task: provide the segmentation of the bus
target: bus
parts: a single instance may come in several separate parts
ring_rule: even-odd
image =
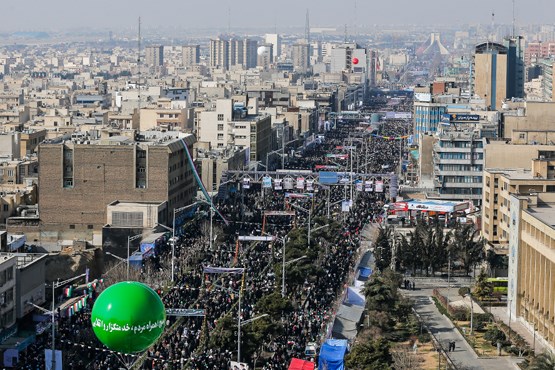
[[[492,284],[493,288],[493,292],[505,295],[507,295],[508,291],[508,278],[506,277],[497,277],[495,278],[489,278],[488,277],[487,282]]]

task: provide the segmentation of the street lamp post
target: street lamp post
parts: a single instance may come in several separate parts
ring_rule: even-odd
[[[474,334],[473,333],[473,301],[471,293],[470,293],[466,295],[470,300],[471,306],[470,326],[470,335]]]
[[[52,282],[52,308],[50,312],[42,307],[38,306],[31,302],[26,303],[38,309],[47,314],[51,314],[51,334],[52,338],[51,343],[51,368],[46,370],[56,370],[55,341],[55,289],[60,287],[75,280],[86,276],[86,274],[82,274],[80,275],[61,282],[60,283],[59,278],[57,282],[58,283]]]
[[[291,206],[307,213],[308,213],[308,228],[307,226],[308,232],[308,247],[310,247],[311,237],[311,218],[312,210],[306,209],[295,204],[291,203],[290,204]]]
[[[142,237],[142,234],[138,234],[133,236],[128,236],[127,247],[127,261],[126,276],[127,280],[129,280],[130,266],[130,242],[139,238]]]
[[[283,299],[285,296],[285,251],[286,241],[286,237],[285,237],[281,239],[282,241],[282,284],[281,295]]]

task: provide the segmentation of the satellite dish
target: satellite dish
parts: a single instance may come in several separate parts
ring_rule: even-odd
[[[260,46],[259,48],[258,46],[257,53],[258,55],[262,55],[266,53],[267,53],[268,49],[266,46]]]

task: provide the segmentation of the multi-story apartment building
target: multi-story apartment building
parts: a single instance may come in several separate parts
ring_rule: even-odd
[[[160,45],[155,46],[149,46],[145,48],[145,64],[151,67],[158,68],[164,65],[164,47]]]
[[[301,43],[296,43],[292,45],[291,52],[291,57],[293,64],[294,69],[302,73],[308,71],[310,66],[309,45],[305,42],[299,42]]]
[[[281,36],[278,34],[266,34],[265,37],[265,43],[267,44],[271,44],[273,47],[273,58],[272,62],[277,62],[281,56],[282,48],[282,43]]]
[[[216,39],[210,39],[210,66],[216,68],[221,68],[228,71],[233,66],[241,66],[246,69],[253,68],[257,66],[257,54],[258,42],[255,40],[247,38],[243,39],[221,36]]]
[[[511,195],[518,195],[549,192],[555,192],[555,160],[550,158],[555,158],[553,147],[551,151],[543,150],[539,157],[531,160],[531,169],[505,168],[488,168],[484,170],[482,213],[482,234],[490,246],[500,251],[506,250],[509,242],[511,222]],[[509,145],[506,150],[510,150]]]
[[[554,82],[555,68],[555,59],[543,59],[538,61],[538,63],[541,68],[541,74],[542,78],[541,82],[542,92],[542,97],[544,101],[550,101],[555,102],[555,86]]]
[[[0,337],[5,337],[7,333],[12,331],[16,322],[16,283],[15,279],[16,273],[16,256],[4,255],[0,257]]]
[[[198,65],[200,62],[200,45],[196,44],[198,45],[186,45],[182,46],[182,56],[183,66],[185,67],[189,67],[194,65]]]
[[[483,155],[483,150],[486,139],[472,131],[449,131],[440,135],[434,145],[433,150],[433,160],[434,186],[436,191],[441,199],[460,200],[471,200],[477,205],[481,203],[482,195],[482,173],[484,161]]]
[[[44,142],[39,147],[39,161],[41,168],[39,179],[41,200],[39,204],[41,229],[54,231],[56,239],[66,237],[72,239],[79,237],[89,241],[107,222],[107,206],[114,201],[166,203],[165,211],[157,215],[158,223],[165,223],[171,216],[173,210],[191,203],[196,193],[196,185],[181,142],[177,137],[182,137],[190,151],[195,140],[193,135],[181,134],[177,132],[145,132],[136,136],[132,130],[129,136],[122,136],[125,132],[112,132],[105,132],[100,140],[87,142]]]
[[[264,161],[266,153],[270,151],[272,130],[271,127],[271,117],[268,115],[260,115],[255,107],[257,99],[252,99],[251,105],[248,110],[243,103],[235,103],[230,99],[222,99],[217,101],[215,110],[211,111],[205,111],[200,113],[200,121],[197,134],[199,141],[205,142],[209,142],[213,148],[219,149],[223,149],[227,147],[236,147],[239,149],[246,149],[250,150],[249,158],[253,161]]]
[[[537,41],[533,42],[528,42],[525,52],[525,62],[527,66],[541,59],[549,58],[555,55],[555,42],[553,41],[541,42],[543,41]]]

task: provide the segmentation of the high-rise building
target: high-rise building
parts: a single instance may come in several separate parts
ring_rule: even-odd
[[[228,39],[221,37],[216,38],[218,39],[210,39],[210,61],[209,66],[215,68],[221,68],[225,70],[229,69],[229,64],[230,44]]]
[[[268,44],[272,44],[273,46],[273,52],[274,62],[277,62],[281,55],[281,36],[278,34],[266,34],[265,37],[265,43]]]
[[[274,45],[270,43],[267,43],[260,46],[259,51],[257,51],[257,66],[261,67],[265,70],[267,70],[272,63],[274,59]]]
[[[164,65],[164,59],[163,46],[159,45],[157,46],[149,46],[145,48],[145,61],[148,66],[155,67],[160,67]]]
[[[187,67],[199,64],[200,62],[200,45],[186,45],[182,46],[182,54],[183,66]]]
[[[486,106],[491,110],[496,110],[500,108],[502,103],[505,99],[524,97],[524,62],[521,44],[522,40],[520,36],[511,37],[506,40],[506,46],[496,43],[488,42],[480,44],[476,46],[474,58],[474,79],[473,84],[475,94],[486,100]]]
[[[255,68],[257,65],[257,55],[258,41],[251,39],[244,39],[243,41],[244,45],[243,50],[243,65],[245,69]]]
[[[309,57],[309,45],[306,43],[296,43],[292,45],[291,54],[294,69],[299,71],[304,72],[308,71],[309,67],[310,58]]]
[[[228,38],[221,36],[210,41],[210,66],[215,67],[222,68],[227,71],[230,67],[239,65],[246,69],[256,67],[257,63],[257,53],[258,41],[250,39]]]

